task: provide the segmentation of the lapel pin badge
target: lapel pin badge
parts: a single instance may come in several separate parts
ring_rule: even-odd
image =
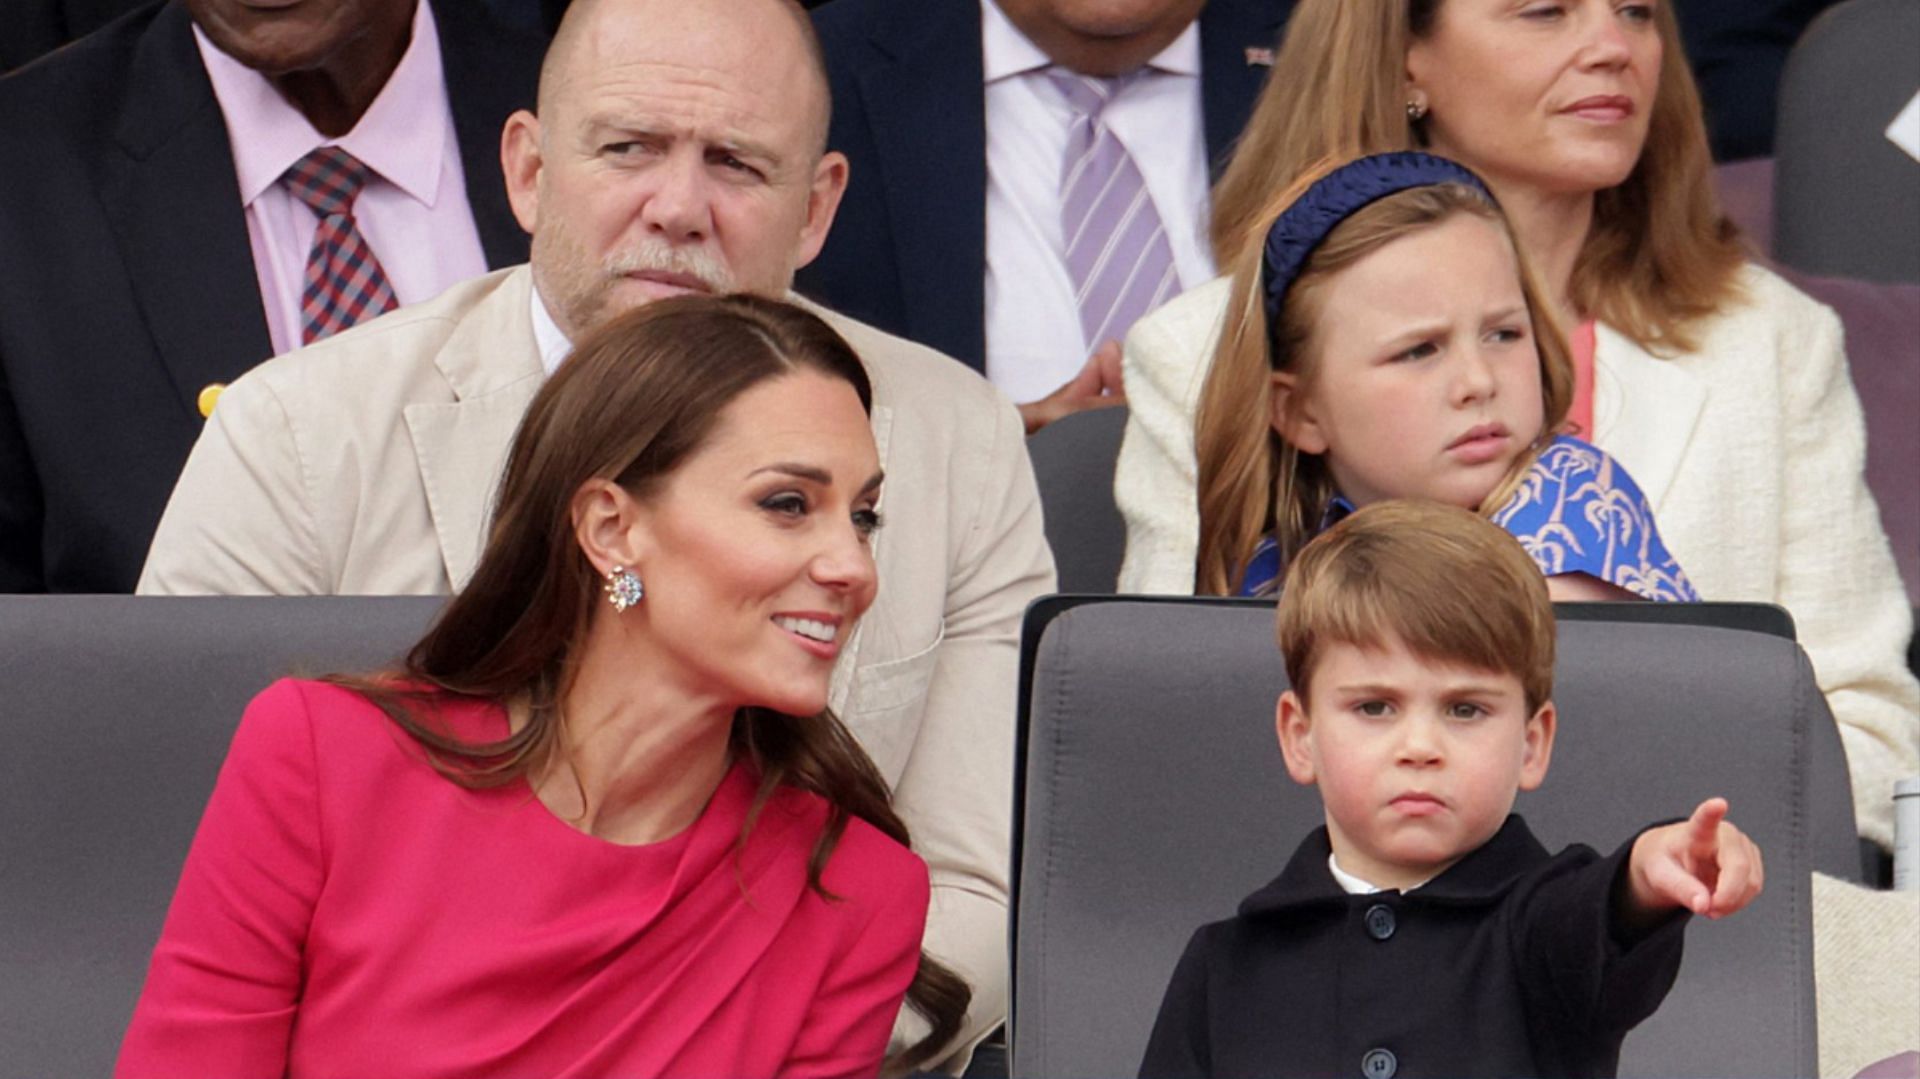
[[[1244,49],[1246,64],[1250,67],[1272,67],[1275,60],[1275,52],[1273,48],[1249,46]]]

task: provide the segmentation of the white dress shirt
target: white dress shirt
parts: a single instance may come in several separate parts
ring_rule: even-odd
[[[550,313],[536,286],[529,290],[532,324],[536,345],[539,351],[541,364],[547,376],[551,377],[572,352],[572,343]]]
[[[1074,113],[1047,76],[1051,60],[1016,28],[993,0],[982,0],[987,152],[985,323],[987,377],[1017,402],[1029,402],[1052,392],[1078,372],[1097,343],[1084,340],[1072,281],[1064,261],[1058,184]],[[1196,23],[1149,61],[1149,74],[1128,84],[1102,111],[1103,120],[1135,162],[1167,231],[1181,292],[1211,279],[1216,274],[1205,233],[1209,214],[1208,171],[1201,100],[1199,35]]]

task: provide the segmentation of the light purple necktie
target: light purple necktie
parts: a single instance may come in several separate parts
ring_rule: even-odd
[[[1135,320],[1172,296],[1178,285],[1169,240],[1139,169],[1101,117],[1104,106],[1135,76],[1104,80],[1054,68],[1047,74],[1075,113],[1064,156],[1061,183],[1062,224],[1065,261],[1076,290],[1080,318],[1089,351],[1109,340],[1121,340]]]

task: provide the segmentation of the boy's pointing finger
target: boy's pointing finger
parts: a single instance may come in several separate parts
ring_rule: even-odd
[[[1725,799],[1716,797],[1702,802],[1695,810],[1688,822],[1687,835],[1688,853],[1697,859],[1711,859],[1720,844],[1720,825],[1728,811],[1728,804]]]

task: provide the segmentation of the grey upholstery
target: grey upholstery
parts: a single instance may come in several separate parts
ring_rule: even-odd
[[[1285,682],[1266,605],[1202,600],[1150,601],[1117,597],[1064,609],[1041,633],[1032,663],[1016,868],[1012,1066],[1014,1076],[1072,1077],[1134,1074],[1172,966],[1193,927],[1232,914],[1240,898],[1275,876],[1299,839],[1323,819],[1314,793],[1287,778],[1275,741],[1272,707]],[[1714,627],[1562,619],[1556,699],[1561,717],[1552,770],[1542,791],[1522,796],[1519,809],[1550,849],[1578,841],[1609,851],[1644,824],[1688,813],[1704,796],[1726,795],[1736,821],[1761,843],[1767,859],[1767,891],[1734,919],[1689,927],[1685,966],[1663,1009],[1627,1039],[1622,1075],[1811,1075],[1816,1070],[1808,871],[1857,879],[1859,863],[1842,746],[1804,655],[1789,638]]]
[[[1125,526],[1113,498],[1113,480],[1116,461],[1128,412],[1122,406],[1072,414],[1043,428],[1028,439],[1028,449],[1035,470],[1047,538],[1055,556],[1061,593],[1113,593],[1118,580],[1125,543]]]
[[[442,601],[434,598],[162,598],[111,596],[0,596],[0,700],[7,702],[0,727],[0,1012],[0,1077],[109,1075],[191,838],[239,717],[249,699],[278,676],[376,668],[393,660],[419,636]]]
[[[1849,0],[1823,13],[1806,31],[1788,58],[1781,81],[1776,136],[1774,256],[1805,272],[1886,281],[1920,281],[1920,163],[1889,141],[1883,132],[1920,88],[1920,5],[1911,0]]]
[[[1774,161],[1770,156],[1716,165],[1711,176],[1722,211],[1741,229],[1755,253],[1764,258],[1771,257],[1773,243]]]

